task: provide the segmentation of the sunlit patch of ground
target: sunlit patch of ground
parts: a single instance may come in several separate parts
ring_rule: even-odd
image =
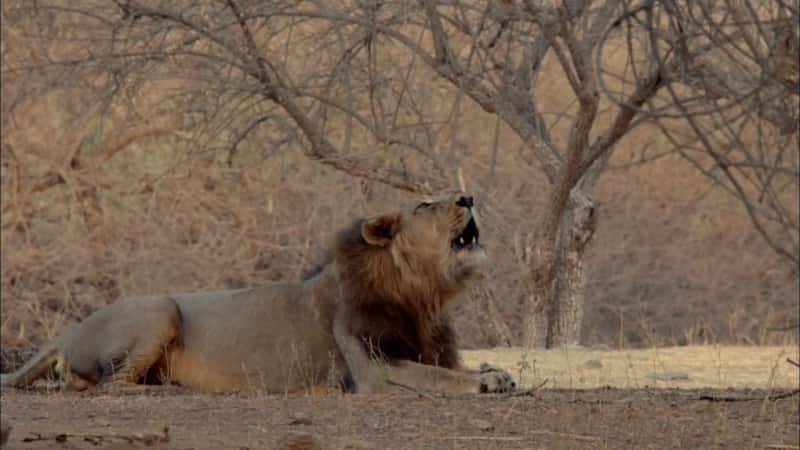
[[[480,363],[485,361],[508,370],[525,386],[536,385],[547,379],[547,386],[553,388],[593,388],[608,386],[621,388],[664,387],[699,388],[798,388],[800,369],[788,363],[786,359],[798,360],[798,346],[692,346],[648,349],[614,350],[595,350],[583,348],[572,348],[549,350],[526,350],[522,348],[500,348],[462,352],[466,366],[477,368]]]

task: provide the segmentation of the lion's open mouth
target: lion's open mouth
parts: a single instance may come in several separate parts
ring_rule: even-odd
[[[457,251],[475,248],[479,243],[479,231],[474,218],[470,218],[469,222],[458,236],[451,241],[451,248]]]

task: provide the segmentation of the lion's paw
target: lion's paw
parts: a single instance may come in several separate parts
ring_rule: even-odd
[[[481,363],[479,371],[479,393],[495,393],[510,392],[516,390],[516,383],[507,371],[498,367],[492,366],[487,363]]]

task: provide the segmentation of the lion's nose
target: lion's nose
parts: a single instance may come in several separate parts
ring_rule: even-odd
[[[456,205],[462,207],[469,208],[473,207],[474,201],[472,196],[468,195],[464,195],[460,196],[456,203]]]

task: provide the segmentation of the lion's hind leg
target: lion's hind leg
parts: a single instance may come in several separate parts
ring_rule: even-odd
[[[171,348],[180,343],[181,323],[180,311],[174,301],[166,297],[147,302],[147,310],[136,320],[127,327],[128,339],[123,339],[129,344],[109,348],[100,362],[101,379],[100,384],[110,388],[156,380],[162,383],[168,377],[167,356]]]
[[[67,360],[61,355],[59,355],[54,366],[54,370],[59,376],[64,383],[64,387],[70,390],[83,391],[96,386],[96,382],[93,380],[85,378],[73,372]]]

